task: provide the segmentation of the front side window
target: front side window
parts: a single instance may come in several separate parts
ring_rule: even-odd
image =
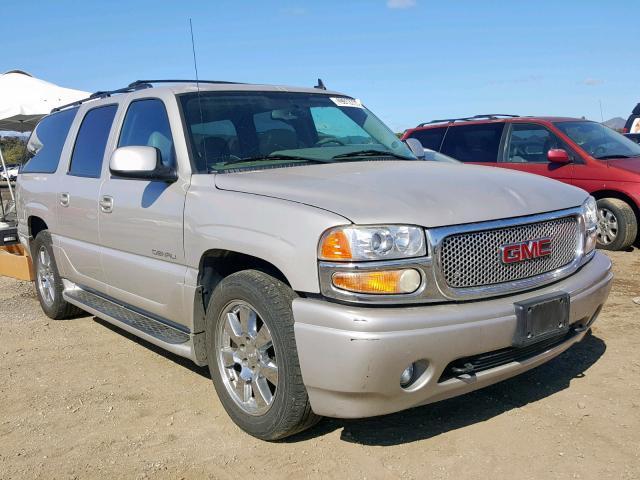
[[[108,105],[89,110],[86,114],[83,120],[76,138],[75,144],[71,159],[69,174],[77,176],[100,178],[105,149],[115,114],[117,110],[117,105]]]
[[[27,144],[27,160],[22,170],[23,173],[54,173],[57,169],[64,144],[73,121],[79,108],[72,108],[48,116],[41,120],[32,133]]]
[[[488,123],[484,124],[453,126],[448,129],[442,145],[441,152],[458,160],[464,162],[497,162],[497,159],[504,123]]]
[[[158,99],[133,100],[127,111],[119,138],[118,147],[129,146],[149,146],[154,147],[159,151],[163,165],[170,167],[175,167],[175,151],[168,116],[163,102]]]
[[[195,170],[200,173],[222,172],[239,169],[272,168],[308,163],[327,163],[373,159],[393,160],[397,159],[416,160],[410,150],[389,129],[358,101],[348,97],[333,97],[318,93],[270,92],[201,92],[199,96],[195,94],[184,94],[179,96],[191,148]]]
[[[637,144],[611,129],[598,123],[589,121],[567,121],[565,122],[556,122],[555,126],[570,138],[591,156],[597,159],[623,158],[640,156],[640,145]]]
[[[510,137],[505,158],[505,162],[516,163],[544,163],[548,162],[547,153],[550,149],[564,148],[562,142],[551,132],[542,125],[534,124],[526,124],[514,123],[512,125]]]

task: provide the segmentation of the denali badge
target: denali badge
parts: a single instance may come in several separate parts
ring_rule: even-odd
[[[503,263],[507,264],[519,262],[547,256],[551,255],[551,238],[544,238],[542,239],[532,240],[513,244],[505,245],[500,248],[501,259]]]

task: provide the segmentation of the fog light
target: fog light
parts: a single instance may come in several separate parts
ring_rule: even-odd
[[[405,387],[409,386],[413,379],[414,375],[415,368],[413,363],[412,363],[403,371],[400,377],[400,383],[401,387],[405,388]]]

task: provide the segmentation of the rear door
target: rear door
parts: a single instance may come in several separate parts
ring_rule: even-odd
[[[62,263],[62,275],[81,286],[105,292],[105,278],[100,259],[101,252],[99,233],[98,198],[101,185],[101,173],[104,160],[106,147],[112,128],[114,118],[118,108],[116,104],[110,104],[88,109],[82,119],[74,144],[66,174],[57,185],[57,201],[58,235],[57,240],[61,255],[55,258]]]
[[[453,125],[448,129],[444,138],[440,152],[465,163],[469,163],[486,165],[497,166],[498,162],[498,156],[501,149],[504,128],[505,124],[502,122],[494,123],[482,123],[463,125]]]
[[[103,247],[103,262],[109,295],[122,302],[157,316],[180,323],[184,321],[182,288],[186,271],[183,241],[183,211],[189,176],[184,176],[176,182],[154,181],[113,176],[105,167],[105,179],[99,192],[101,206],[99,210],[101,243]],[[164,101],[157,98],[135,99],[128,104],[115,146],[151,146],[159,150],[164,165],[176,167],[174,139],[181,131],[179,117],[172,131]]]
[[[500,167],[541,175],[567,183],[572,183],[574,172],[574,162],[579,161],[579,157],[573,153],[565,143],[552,132],[544,126],[536,123],[511,123],[508,127],[502,160],[499,164]],[[550,163],[547,158],[548,149],[564,148],[572,159],[572,163],[566,164]]]

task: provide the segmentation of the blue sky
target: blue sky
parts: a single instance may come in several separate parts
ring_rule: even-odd
[[[0,39],[0,71],[18,68],[60,85],[92,91],[119,87],[139,78],[190,78],[194,77],[188,19],[193,18],[200,78],[312,86],[319,75],[329,87],[360,98],[397,132],[429,119],[487,113],[584,116],[599,121],[601,100],[604,118],[628,115],[640,98],[638,28],[639,2],[571,1],[496,1],[356,0],[301,2],[261,0],[154,1],[116,0],[98,2],[62,0],[52,1],[3,0]]]

